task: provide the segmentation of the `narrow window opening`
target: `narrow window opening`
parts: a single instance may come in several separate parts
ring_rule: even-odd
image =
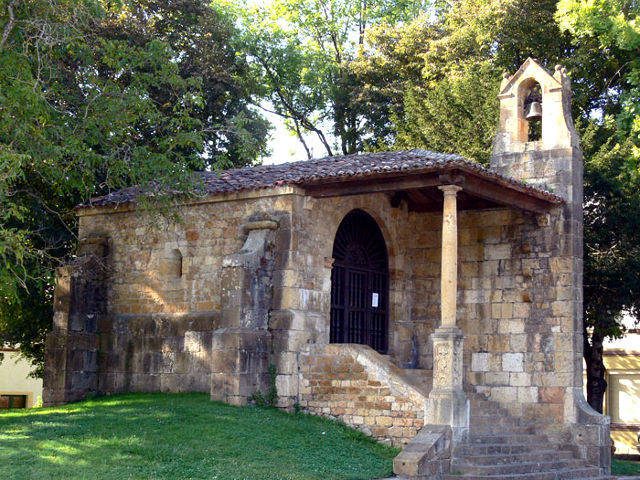
[[[172,269],[172,276],[175,278],[181,278],[183,274],[183,257],[179,249],[173,249],[171,257]]]

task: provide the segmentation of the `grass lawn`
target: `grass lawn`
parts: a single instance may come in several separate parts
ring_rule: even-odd
[[[277,410],[253,407],[235,407],[209,401],[206,394],[132,394],[100,398],[66,406],[0,414],[0,479],[216,479],[221,480],[248,479],[319,479],[369,479],[390,475],[396,450],[377,443],[361,434],[338,423],[303,414],[288,414]]]
[[[640,476],[640,462],[615,459],[615,457],[612,461],[612,474],[615,475]]]

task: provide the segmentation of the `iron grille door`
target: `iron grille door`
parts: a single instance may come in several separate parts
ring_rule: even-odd
[[[368,345],[382,353],[386,353],[388,346],[388,266],[386,246],[380,230],[374,220],[363,211],[355,210],[346,216],[338,230],[333,248],[334,264],[332,271],[331,300],[330,341],[334,343],[358,343]]]

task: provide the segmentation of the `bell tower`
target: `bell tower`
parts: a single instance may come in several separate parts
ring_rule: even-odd
[[[499,128],[494,143],[491,166],[504,174],[550,190],[571,203],[582,204],[582,155],[571,115],[571,92],[570,81],[563,67],[557,65],[553,75],[530,57],[513,76],[506,75],[502,82],[498,97],[500,101],[500,113]]]
[[[582,390],[583,378],[583,157],[571,115],[571,92],[570,81],[563,66],[556,66],[553,75],[533,59],[529,58],[513,76],[505,75],[498,97],[500,102],[500,121],[490,164],[495,171],[554,193],[563,198],[564,204],[547,216],[529,224],[529,237],[542,239],[552,246],[553,261],[548,264],[549,275],[531,279],[540,285],[539,298],[550,297],[533,305],[539,313],[542,322],[559,323],[550,329],[546,323],[542,330],[549,329],[555,348],[554,374],[561,377],[565,393],[562,407],[564,422],[581,456],[608,471],[610,460],[608,418],[592,410],[584,398]],[[524,330],[540,328],[532,320]],[[562,312],[552,307],[561,303],[565,306]],[[535,258],[535,251],[526,254]],[[536,258],[540,263],[548,260]],[[562,320],[554,318],[561,314]]]

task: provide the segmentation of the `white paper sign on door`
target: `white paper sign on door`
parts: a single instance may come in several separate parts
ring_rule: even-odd
[[[372,294],[372,307],[377,308],[379,305],[379,294],[375,292],[373,293]]]

